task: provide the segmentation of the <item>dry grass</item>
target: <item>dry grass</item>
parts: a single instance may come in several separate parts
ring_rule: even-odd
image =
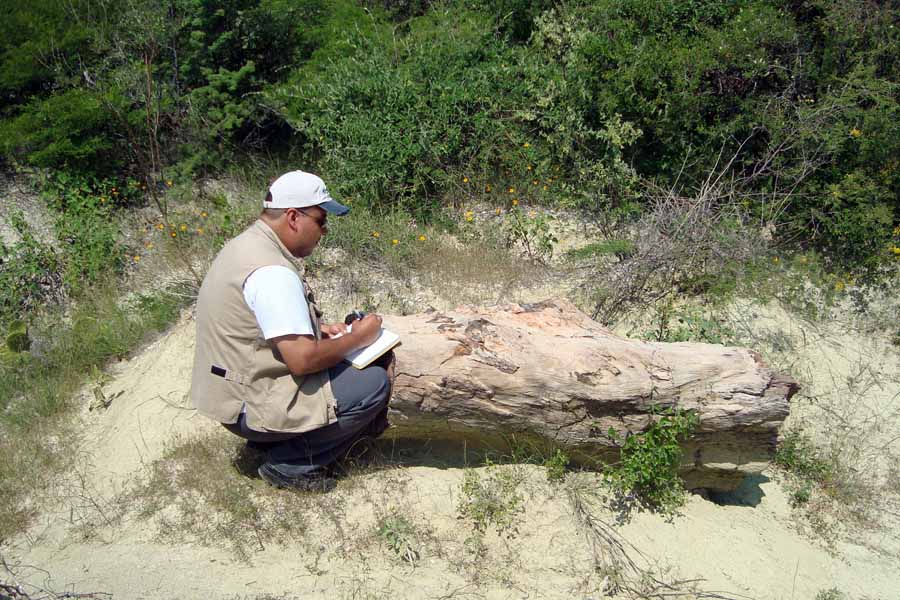
[[[264,458],[260,453],[247,449],[243,440],[223,432],[208,436],[175,440],[163,457],[150,465],[145,479],[125,494],[127,503],[138,507],[139,517],[154,519],[160,540],[172,543],[183,543],[187,537],[205,545],[228,547],[238,557],[247,559],[270,544],[281,544],[303,540],[315,523],[326,520],[341,532],[344,497],[340,493],[326,496],[272,488],[258,478],[255,471]]]
[[[532,285],[548,277],[546,267],[515,255],[507,250],[490,244],[462,243],[444,236],[439,242],[431,245],[416,257],[415,270],[418,280],[436,296],[449,305],[472,303],[487,305],[499,303],[511,297],[518,289]]]
[[[411,514],[403,503],[406,478],[378,451],[364,463],[348,460],[338,465],[340,475],[338,488],[327,494],[309,493],[271,487],[258,477],[256,469],[264,460],[264,454],[247,448],[244,441],[223,431],[202,437],[174,439],[164,457],[149,464],[142,480],[125,493],[121,503],[136,507],[137,517],[154,521],[159,540],[180,544],[189,538],[205,545],[227,548],[238,557],[246,560],[269,545],[280,545],[302,541],[318,548],[326,539],[329,552],[337,546],[346,551],[372,544],[372,538],[358,527],[349,524],[347,514],[350,507],[362,505],[371,507],[372,528],[362,528],[372,532],[376,518],[383,522],[392,516]],[[424,543],[426,527],[417,524],[416,544]],[[315,563],[318,559],[313,552],[308,558],[312,562],[306,566],[312,574],[317,570]],[[415,521],[404,516],[409,524]],[[376,477],[374,485],[369,475]]]

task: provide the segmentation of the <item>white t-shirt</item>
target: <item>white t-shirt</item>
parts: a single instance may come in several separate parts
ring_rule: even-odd
[[[245,280],[243,291],[245,300],[255,315],[265,340],[289,334],[306,335],[315,335],[308,309],[302,281],[290,268],[280,265],[260,267]]]

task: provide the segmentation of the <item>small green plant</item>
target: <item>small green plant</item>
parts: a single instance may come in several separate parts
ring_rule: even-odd
[[[418,536],[415,528],[405,516],[393,513],[380,519],[376,527],[375,534],[392,552],[403,560],[414,565],[419,559],[418,542]]]
[[[684,489],[678,472],[683,452],[678,442],[687,438],[699,423],[699,417],[693,412],[670,408],[660,412],[654,407],[651,411],[651,416],[658,416],[644,432],[622,436],[611,427],[607,434],[620,445],[621,460],[605,473],[606,481],[619,496],[629,504],[633,502],[656,512],[669,513],[684,503]]]
[[[729,344],[734,342],[736,334],[731,328],[714,318],[703,314],[696,310],[690,309],[674,312],[671,304],[667,303],[657,311],[654,329],[645,335],[645,339],[662,342],[701,342],[715,344]]]
[[[570,458],[565,452],[557,448],[553,455],[544,460],[544,465],[547,470],[547,476],[549,482],[556,483],[563,481],[566,473],[566,468],[570,462]]]
[[[471,521],[477,533],[483,534],[489,527],[495,528],[498,534],[504,534],[508,537],[513,537],[517,532],[517,518],[524,511],[523,504],[524,498],[519,489],[522,482],[522,473],[513,466],[499,467],[488,461],[486,475],[482,476],[474,469],[466,469],[461,489],[461,495],[457,510],[460,517]]]
[[[796,508],[806,505],[811,499],[815,489],[823,491],[833,498],[846,501],[858,496],[846,490],[847,484],[841,481],[835,465],[822,457],[822,453],[813,443],[810,437],[800,429],[787,431],[777,449],[774,462],[786,471],[790,476],[786,484],[790,504]]]
[[[31,341],[28,335],[27,327],[23,320],[15,320],[7,328],[5,343],[6,349],[11,352],[25,352],[30,349]]]
[[[812,485],[808,482],[802,482],[801,484],[790,491],[789,501],[792,506],[796,508],[807,504],[811,498],[812,492]]]
[[[835,587],[825,590],[821,590],[815,595],[815,600],[847,600],[847,595],[842,592],[837,588],[833,588]]]
[[[27,316],[41,306],[50,304],[61,299],[62,281],[62,265],[60,259],[47,245],[43,243],[21,213],[15,212],[9,215],[9,224],[18,237],[17,241],[8,245],[0,241],[0,321],[20,319]]]
[[[774,462],[780,467],[806,481],[822,483],[831,479],[833,471],[829,463],[821,458],[810,437],[801,430],[791,430],[785,434],[776,451]]]
[[[546,263],[552,258],[555,246],[558,240],[551,230],[550,223],[553,217],[537,211],[531,210],[527,214],[517,205],[507,212],[504,222],[504,229],[506,233],[508,247],[520,246],[529,259]]]

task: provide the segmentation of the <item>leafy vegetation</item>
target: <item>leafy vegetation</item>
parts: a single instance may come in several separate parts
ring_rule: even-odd
[[[795,506],[801,506],[809,502],[815,485],[828,487],[834,482],[836,473],[833,465],[821,457],[819,450],[814,446],[809,436],[798,430],[791,430],[786,433],[777,450],[775,457],[775,463],[797,478],[790,486],[790,501]]]
[[[632,0],[583,2],[396,2],[374,3],[267,0],[73,2],[62,4],[44,1],[11,5],[3,25],[0,83],[5,98],[0,117],[0,149],[8,164],[134,176],[152,197],[161,180],[214,172],[251,153],[280,154],[326,176],[335,190],[379,211],[394,205],[417,217],[430,217],[449,199],[478,196],[500,204],[509,186],[523,202],[576,207],[594,215],[639,215],[645,206],[648,183],[690,193],[719,173],[734,185],[749,217],[773,226],[779,240],[818,248],[832,259],[875,278],[900,254],[898,226],[898,52],[900,41],[894,5],[864,6],[861,2],[744,0],[730,3]]]
[[[611,427],[607,434],[620,445],[620,460],[607,471],[606,480],[626,505],[636,504],[661,513],[670,513],[683,504],[684,488],[678,473],[682,455],[681,442],[689,436],[698,423],[697,414],[689,411],[667,409],[662,411],[653,410],[652,414],[659,415],[643,432],[623,436]]]
[[[380,519],[376,526],[376,535],[387,547],[393,553],[403,560],[411,564],[415,564],[419,558],[418,543],[418,536],[415,528],[406,517],[400,514],[391,514]]]
[[[523,511],[524,497],[520,489],[523,479],[521,472],[514,466],[497,466],[488,461],[484,475],[473,469],[466,469],[460,491],[460,496],[457,509],[460,517],[469,520],[477,533],[482,534],[492,527],[498,534],[512,537],[516,535],[518,517]]]

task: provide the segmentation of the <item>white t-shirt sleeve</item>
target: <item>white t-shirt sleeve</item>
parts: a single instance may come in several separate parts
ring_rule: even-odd
[[[243,291],[245,300],[255,315],[265,339],[291,334],[304,335],[314,335],[313,325],[310,318],[302,282],[295,272],[285,266],[274,265],[262,267],[254,271],[245,281]]]

